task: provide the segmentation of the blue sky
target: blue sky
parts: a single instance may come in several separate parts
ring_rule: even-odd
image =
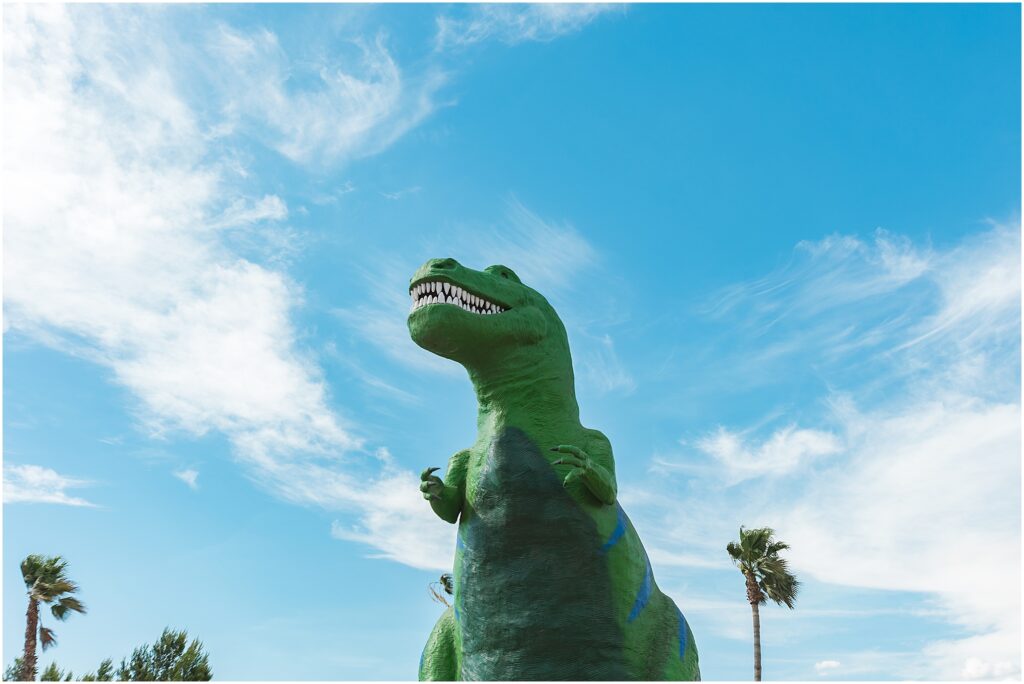
[[[569,329],[583,422],[608,434],[615,450],[621,498],[650,551],[657,580],[686,613],[696,636],[705,679],[748,679],[751,671],[750,618],[741,579],[723,550],[742,524],[775,526],[804,585],[796,611],[770,607],[763,612],[764,675],[771,679],[988,679],[1020,676],[1020,9],[1017,5],[575,6],[4,6],[4,663],[21,650],[24,594],[17,563],[28,553],[64,554],[90,612],[57,626],[59,646],[41,658],[82,673],[176,626],[205,640],[218,679],[410,679],[439,607],[426,588],[451,561],[453,528],[433,517],[416,490],[416,474],[474,440],[474,398],[463,370],[412,345],[405,328],[407,278],[427,257],[452,256],[474,268],[505,263],[552,301]]]

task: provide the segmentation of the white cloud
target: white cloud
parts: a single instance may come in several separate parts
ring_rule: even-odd
[[[3,499],[5,503],[49,503],[76,506],[86,506],[90,507],[95,505],[82,498],[67,495],[65,490],[90,486],[91,482],[61,475],[52,469],[34,465],[11,465],[4,465]]]
[[[220,86],[225,96],[225,110],[232,115],[232,124],[262,135],[267,132],[267,142],[284,155],[300,163],[337,163],[377,153],[391,144],[433,112],[436,107],[433,97],[445,81],[445,75],[437,70],[413,77],[405,75],[386,47],[386,36],[379,34],[373,40],[355,39],[351,42],[358,50],[360,58],[353,63],[324,60],[314,64],[291,61],[281,47],[275,34],[264,29],[246,33],[221,23],[212,42],[212,51],[220,66]],[[296,85],[309,80],[313,85]]]
[[[199,475],[199,472],[193,469],[183,469],[185,470],[175,471],[172,474],[187,485],[192,490],[198,490],[198,486],[197,479]]]
[[[731,484],[752,478],[767,475],[783,475],[791,473],[810,460],[835,454],[841,450],[841,442],[835,435],[821,430],[799,429],[793,424],[779,430],[761,444],[750,444],[744,440],[743,435],[732,432],[722,427],[697,442],[697,447],[718,461],[724,467],[726,480]]]
[[[854,586],[933,593],[949,619],[997,643],[1007,644],[1019,636],[1020,605],[1019,468],[1019,406],[937,397],[931,402],[907,406],[898,412],[860,413],[848,404],[839,410],[854,441],[844,465],[812,481],[794,507],[772,514],[792,546],[791,558],[795,568],[820,580]],[[959,679],[967,658],[966,641],[945,651],[962,655],[956,664],[944,658],[939,677]],[[989,648],[969,656],[985,655],[987,663],[1018,659],[1013,651],[994,656]],[[858,549],[853,559],[848,551]]]
[[[438,50],[465,47],[488,40],[495,40],[512,45],[529,41],[548,41],[580,30],[599,16],[611,12],[625,12],[622,5],[591,4],[537,3],[533,4],[487,4],[470,6],[466,17],[438,16],[435,43]]]
[[[571,288],[584,273],[599,262],[598,253],[571,223],[553,221],[542,218],[513,197],[507,201],[504,221],[489,232],[468,231],[458,243],[458,251],[466,253],[470,263],[479,263],[480,267],[500,263],[513,269],[524,283],[549,297]]]
[[[836,660],[824,660],[815,663],[814,667],[816,672],[820,675],[826,675],[836,670],[841,666],[841,662]]]
[[[325,389],[314,368],[295,349],[289,313],[302,294],[287,277],[235,256],[218,238],[216,228],[224,223],[283,217],[285,209],[277,197],[265,197],[247,209],[237,196],[221,211],[217,198],[232,193],[219,168],[204,164],[197,123],[171,83],[164,82],[152,101],[135,101],[160,65],[123,60],[114,44],[89,51],[111,29],[89,12],[70,14],[59,7],[13,9],[7,28],[5,109],[7,120],[5,182],[9,195],[5,204],[5,304],[9,327],[109,365],[118,381],[142,398],[144,418],[155,432],[176,428],[198,435],[214,428],[236,437],[274,424],[282,432],[304,433],[306,448],[327,445],[351,448],[356,443],[324,405]]]
[[[610,335],[606,333],[588,341],[575,364],[581,372],[580,377],[591,385],[601,394],[617,391],[628,395],[636,389],[636,381],[630,372],[624,367],[615,350],[614,342]]]
[[[843,674],[889,671],[906,678],[962,679],[1020,677],[1020,415],[1019,392],[1020,298],[1019,227],[996,225],[948,250],[918,248],[905,239],[879,232],[872,244],[841,236],[801,245],[798,262],[762,280],[730,289],[711,313],[736,318],[735,328],[749,335],[736,352],[739,357],[758,350],[767,338],[787,348],[786,354],[758,357],[757,363],[784,368],[787,355],[804,365],[811,359],[832,358],[818,370],[833,388],[827,398],[826,428],[790,425],[762,442],[723,428],[697,442],[696,447],[713,457],[716,471],[660,465],[659,473],[683,472],[691,478],[684,511],[669,499],[653,499],[646,509],[656,546],[690,549],[699,556],[708,539],[731,539],[738,524],[771,524],[792,547],[788,554],[797,573],[832,584],[925,594],[941,615],[970,635],[929,643],[917,654],[842,654]],[[749,483],[731,497],[713,486],[720,479]],[[806,468],[807,476],[796,484],[767,476]],[[844,372],[854,359],[858,370],[838,390],[830,375]],[[678,530],[662,531],[656,521],[671,521]]]
[[[397,535],[402,518],[416,515],[403,500],[416,501],[416,486],[368,497],[365,482],[408,484],[413,475],[343,456],[361,448],[362,441],[329,406],[327,389],[319,368],[304,350],[291,319],[304,293],[284,272],[248,260],[232,248],[229,231],[244,227],[252,236],[275,235],[288,214],[285,202],[275,195],[243,193],[238,180],[248,175],[221,144],[224,127],[204,121],[175,77],[177,53],[158,20],[162,15],[145,8],[43,5],[24,5],[5,9],[4,267],[5,325],[13,332],[101,364],[137,398],[138,419],[154,435],[223,433],[251,478],[282,498],[355,514],[368,528]],[[300,156],[324,134],[336,137],[330,154],[369,153],[397,135],[398,127],[378,136],[380,106],[360,125],[344,122],[330,131],[300,127],[275,141]],[[89,503],[64,494],[62,489],[83,483],[26,465],[12,471],[4,488],[7,500],[45,500],[82,506]],[[283,91],[267,91],[281,111],[307,106],[360,119],[356,102],[341,104],[336,93],[313,95],[288,103]],[[422,562],[401,549],[424,541],[365,536],[360,539],[400,562]],[[335,71],[324,78],[376,102],[374,89]],[[381,60],[379,78],[388,83],[396,69],[377,42],[367,58]],[[187,470],[177,476],[194,483]]]

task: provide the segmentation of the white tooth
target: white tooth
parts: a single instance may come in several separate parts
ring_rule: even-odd
[[[431,283],[433,292],[436,293],[440,291],[440,283],[439,283],[435,281]]]
[[[459,297],[461,297],[462,293],[462,288],[456,285],[457,286],[453,286],[453,294]]]
[[[443,286],[444,286],[444,290],[446,293],[450,291],[451,285],[450,283],[445,282]]]

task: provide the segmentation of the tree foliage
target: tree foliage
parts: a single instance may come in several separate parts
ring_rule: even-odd
[[[65,672],[59,668],[55,662],[52,662],[47,668],[43,670],[40,676],[40,681],[53,681],[57,682],[62,681],[73,681],[73,674],[70,670]]]
[[[198,639],[188,640],[187,630],[176,631],[168,628],[162,632],[160,639],[151,646],[146,644],[133,650],[131,656],[122,660],[120,666],[116,670],[110,658],[102,661],[96,671],[80,676],[78,680],[87,682],[120,680],[125,681],[209,681],[212,677],[208,655]],[[54,661],[40,675],[40,681],[73,681],[72,671],[64,672]],[[25,681],[20,677],[23,667],[22,658],[17,658],[4,672],[4,681]]]
[[[88,673],[81,678],[80,681],[111,681],[115,673],[112,660],[110,658],[103,660],[95,673]]]
[[[177,631],[165,628],[158,641],[151,646],[147,644],[133,650],[132,655],[122,661],[116,673],[116,679],[128,681],[207,681],[212,678],[208,655],[204,650],[201,642],[197,638],[189,642],[186,630]]]
[[[787,543],[774,539],[774,530],[767,527],[746,530],[741,526],[739,543],[731,542],[727,545],[727,551],[734,563],[748,580],[753,580],[748,585],[748,601],[763,605],[770,599],[778,604],[793,608],[800,583],[789,570],[787,561],[779,556],[780,552],[790,548]]]
[[[3,677],[3,681],[19,681],[21,676],[23,665],[23,658],[17,656],[14,661],[4,670]]]

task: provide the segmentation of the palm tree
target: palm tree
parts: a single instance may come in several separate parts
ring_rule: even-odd
[[[34,681],[36,674],[36,634],[44,651],[56,642],[55,633],[42,625],[39,613],[39,602],[51,605],[51,614],[58,620],[63,621],[73,612],[86,613],[85,606],[77,599],[69,595],[77,592],[79,587],[67,577],[65,572],[67,564],[60,556],[49,557],[33,554],[25,558],[21,564],[21,570],[29,598],[27,613],[24,654],[22,660],[21,681]]]
[[[774,539],[774,530],[768,527],[746,530],[741,526],[739,543],[731,542],[726,547],[732,560],[745,577],[747,599],[752,607],[754,643],[754,681],[761,681],[761,658],[759,606],[765,604],[769,598],[779,605],[784,604],[792,610],[800,582],[788,571],[787,561],[779,556],[779,552],[790,548],[788,544]]]

